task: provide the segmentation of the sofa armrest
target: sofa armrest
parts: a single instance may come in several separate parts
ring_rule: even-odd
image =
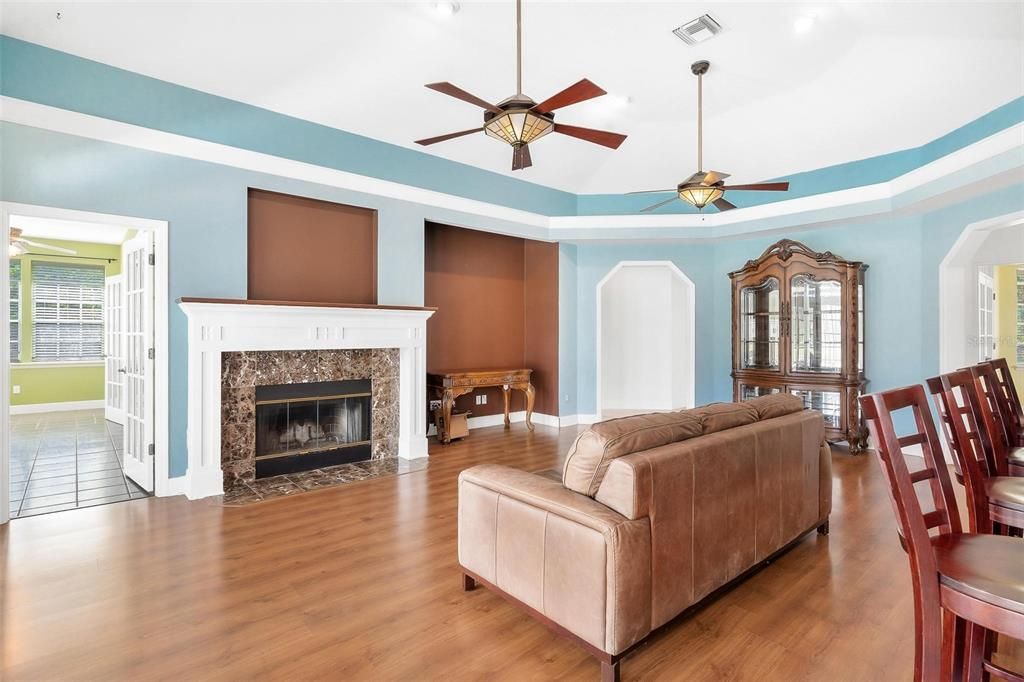
[[[499,465],[481,465],[462,472],[459,479],[458,554],[460,564],[470,572],[564,628],[582,640],[610,654],[618,654],[651,632],[650,526],[647,519],[630,520],[590,498],[566,489],[557,481]]]

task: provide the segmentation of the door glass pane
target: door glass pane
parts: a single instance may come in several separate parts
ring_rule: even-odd
[[[740,389],[740,401],[745,401],[754,398],[772,394],[776,394],[780,392],[780,389],[776,387],[766,387],[741,384]]]
[[[836,280],[818,280],[809,275],[799,275],[793,278],[791,286],[792,326],[791,334],[792,354],[791,362],[793,371],[829,373],[840,373],[842,364],[841,284]]]
[[[775,278],[769,278],[758,286],[742,288],[741,293],[740,327],[741,359],[743,368],[779,369],[780,308],[780,298],[779,281]]]
[[[857,303],[858,329],[858,371],[864,373],[864,343],[865,325],[864,296],[864,284],[859,284],[857,289],[858,305]]]
[[[791,393],[801,398],[806,408],[813,409],[822,413],[826,427],[839,428],[841,415],[841,395],[838,391],[805,389],[792,389]]]

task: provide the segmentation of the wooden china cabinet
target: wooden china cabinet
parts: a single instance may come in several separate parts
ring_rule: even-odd
[[[823,412],[828,440],[847,440],[851,452],[861,452],[866,445],[867,432],[860,413],[858,398],[867,382],[864,372],[864,276],[868,265],[843,259],[829,252],[817,253],[795,240],[783,239],[766,250],[762,255],[729,275],[732,281],[733,397],[736,402],[771,393],[788,392],[801,397],[807,407]]]

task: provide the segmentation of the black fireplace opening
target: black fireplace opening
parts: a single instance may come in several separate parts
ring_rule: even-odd
[[[371,379],[256,386],[256,427],[255,478],[261,478],[371,459]]]

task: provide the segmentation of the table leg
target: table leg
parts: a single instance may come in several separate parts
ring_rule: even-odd
[[[532,423],[532,415],[534,407],[535,395],[535,390],[532,383],[526,385],[525,391],[527,404],[526,413],[526,425],[530,431],[534,431],[534,427]]]
[[[444,432],[440,442],[447,444],[451,442],[451,429],[450,425],[453,406],[455,397],[453,391],[449,389],[445,389],[442,398],[442,415]]]
[[[510,403],[511,387],[508,385],[503,385],[502,387],[504,403],[504,425],[505,429],[510,429]]]

